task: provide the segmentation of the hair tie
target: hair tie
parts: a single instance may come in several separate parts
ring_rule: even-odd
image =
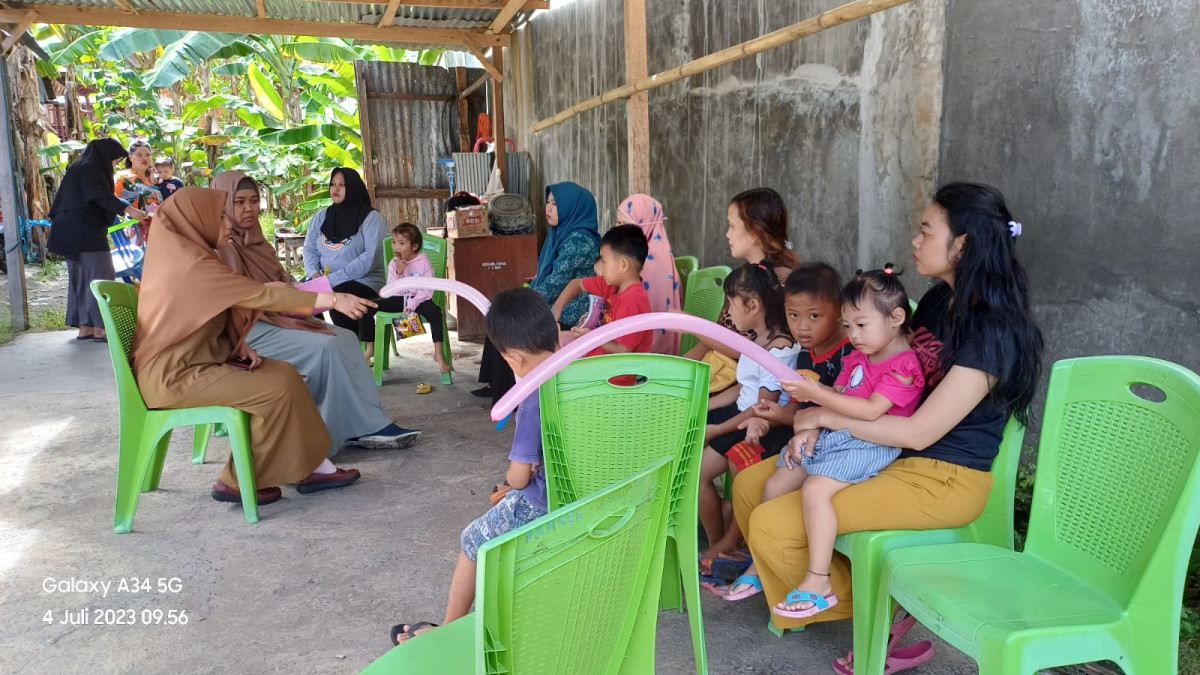
[[[1010,232],[1011,237],[1015,238],[1020,236],[1022,233],[1022,225],[1020,222],[1010,221],[1008,224]]]
[[[891,263],[886,263],[883,269],[884,274],[891,276],[894,274],[894,265]]]
[[[767,267],[761,264],[756,264],[756,266],[764,271],[769,271]]]
[[[793,246],[791,241],[789,240],[784,242],[784,246],[788,251],[793,250]]]

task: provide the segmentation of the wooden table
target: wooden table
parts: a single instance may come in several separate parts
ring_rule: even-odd
[[[500,291],[523,286],[526,279],[535,275],[537,270],[537,238],[535,234],[526,235],[491,236],[449,240],[451,244],[448,265],[448,276],[474,287],[490,300]],[[483,315],[467,301],[458,302],[456,296],[450,295],[450,311],[458,318],[458,339],[480,339],[485,337],[485,325]]]
[[[305,238],[304,234],[288,232],[275,232],[275,248],[278,256],[289,273],[295,267],[301,266],[303,262],[303,247]]]

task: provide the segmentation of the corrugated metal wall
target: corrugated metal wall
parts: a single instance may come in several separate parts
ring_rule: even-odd
[[[358,62],[356,68],[365,156],[364,178],[373,193],[375,204],[389,226],[405,221],[413,222],[423,229],[443,224],[442,201],[450,195],[446,169],[437,163],[459,150],[459,117],[455,72],[440,67],[406,63]],[[482,109],[482,98],[470,102],[469,124],[473,140],[475,118]],[[472,69],[469,74],[474,78],[480,71]]]

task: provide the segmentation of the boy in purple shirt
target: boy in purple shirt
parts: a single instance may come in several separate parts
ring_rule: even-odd
[[[535,393],[521,403],[516,412],[516,427],[505,481],[512,487],[499,502],[465,529],[461,536],[462,549],[452,578],[444,624],[468,615],[474,600],[478,549],[486,542],[531,522],[547,513],[547,497],[545,473],[543,465],[539,398]],[[492,301],[486,320],[487,337],[518,377],[523,377],[554,354],[559,344],[559,327],[545,299],[529,287],[502,291]],[[430,621],[412,624],[398,624],[392,627],[391,636],[395,645],[438,626]]]

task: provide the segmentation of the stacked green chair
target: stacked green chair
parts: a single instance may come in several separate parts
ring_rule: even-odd
[[[373,373],[375,384],[381,387],[384,371],[389,369],[391,350],[398,356],[393,332],[391,328],[391,323],[402,315],[397,313],[377,312],[376,317]],[[429,259],[437,278],[447,278],[448,240],[426,234],[423,237],[422,250]],[[438,291],[433,294],[433,301],[442,311],[442,330],[445,337],[442,344],[442,354],[447,364],[452,364],[452,353],[446,321],[447,311],[447,299],[445,291]],[[390,264],[394,254],[390,237],[384,239],[386,261]],[[446,385],[452,384],[452,373],[442,373],[442,382]],[[421,323],[426,323],[423,317]]]
[[[108,336],[108,343],[117,387],[119,407],[119,451],[116,508],[114,528],[117,533],[127,533],[131,531],[141,493],[158,489],[166,453],[173,429],[188,426],[198,427],[194,441],[194,454],[202,458],[211,425],[220,424],[228,429],[245,518],[250,524],[259,521],[254,471],[251,449],[249,416],[240,410],[219,406],[162,410],[149,410],[141,394],[130,363],[137,313],[137,290],[134,286],[112,281],[92,281],[91,290],[97,299]]]
[[[879,604],[878,593],[883,582],[882,569],[885,555],[892,550],[908,547],[961,542],[983,543],[1011,550],[1014,544],[1014,502],[1017,473],[1026,429],[1013,417],[1006,426],[992,470],[993,488],[983,511],[974,522],[964,527],[949,529],[864,531],[841,535],[835,541],[835,549],[850,558],[852,575],[854,636],[854,669],[857,674],[868,673],[866,655],[873,653],[872,627],[878,615],[893,616],[888,608]],[[768,625],[778,636],[783,633],[772,622]]]
[[[527,525],[483,544],[478,555],[475,613],[400,644],[362,672],[372,674],[411,673],[481,674],[568,674],[654,673],[654,630],[643,617],[655,608],[662,569],[673,462],[665,457],[624,480],[579,501],[568,504]]]
[[[679,256],[674,259],[677,273],[679,276],[679,290],[681,298],[686,298],[686,289],[687,281],[691,273],[695,271],[699,268],[699,262],[697,257],[693,256]]]
[[[582,359],[569,365],[544,384],[540,391],[544,455],[550,508],[556,508],[602,489],[667,456],[674,460],[665,572],[661,594],[663,609],[682,609],[681,594],[685,594],[698,672],[708,672],[699,592],[697,499],[710,376],[708,364],[679,357],[650,354],[615,354]],[[635,386],[621,386],[610,383],[611,378],[630,374],[640,375]]]
[[[1060,361],[1051,371],[1028,534],[1022,553],[990,543],[964,543],[901,549],[886,555],[879,601],[886,608],[893,598],[943,640],[977,660],[981,675],[1034,673],[1041,669],[1102,660],[1114,661],[1126,674],[1147,675],[1177,673],[1182,591],[1200,517],[1200,376],[1178,365],[1151,358],[1131,356],[1104,356]],[[888,626],[885,612],[875,616],[871,673],[882,673]]]
[[[725,279],[732,270],[727,266],[717,266],[697,270],[688,276],[688,290],[684,302],[684,309],[686,313],[715,322],[719,319],[725,300],[723,285]],[[685,354],[699,343],[699,339],[689,333],[681,337],[680,354]]]

